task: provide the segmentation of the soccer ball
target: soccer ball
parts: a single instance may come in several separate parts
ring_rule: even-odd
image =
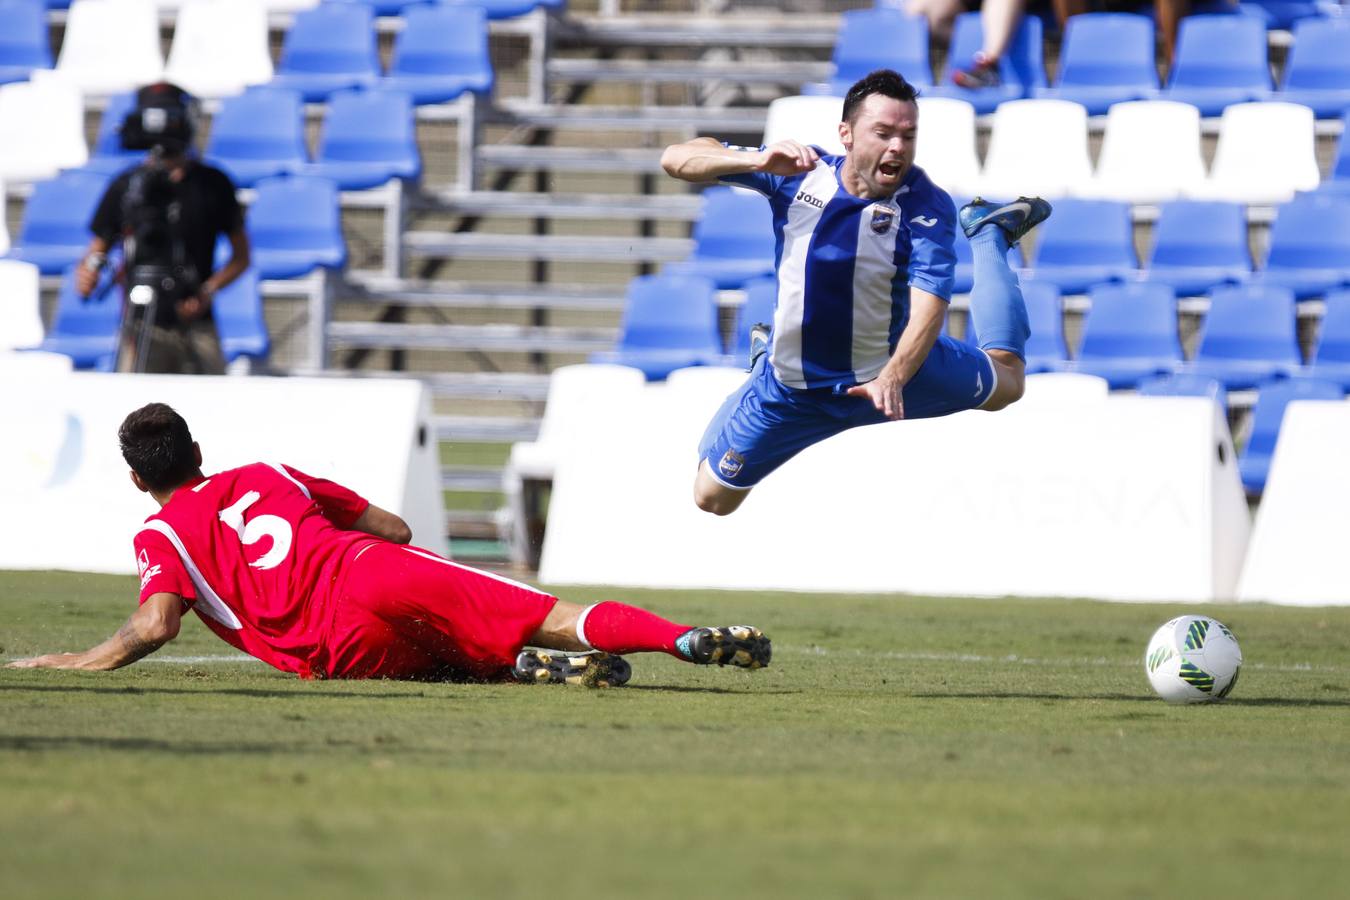
[[[1144,662],[1149,681],[1159,696],[1169,703],[1195,703],[1221,700],[1229,694],[1236,683],[1242,662],[1242,654],[1237,640],[1228,628],[1214,619],[1205,616],[1188,615],[1175,618],[1162,625],[1153,635],[1147,647]]]

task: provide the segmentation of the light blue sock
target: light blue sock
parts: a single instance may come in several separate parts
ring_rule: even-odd
[[[999,349],[1012,352],[1025,362],[1025,347],[1030,334],[1027,311],[1016,275],[1008,264],[1009,243],[1003,229],[991,223],[979,231],[970,240],[973,256],[973,286],[970,298],[970,311],[981,350]]]

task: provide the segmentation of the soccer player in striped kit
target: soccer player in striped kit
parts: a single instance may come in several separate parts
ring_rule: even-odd
[[[802,449],[851,427],[899,419],[941,416],[967,409],[999,410],[1020,399],[1024,389],[1027,316],[1017,279],[1005,260],[1010,245],[1051,213],[1048,202],[1024,197],[1002,206],[977,199],[962,209],[958,221],[972,245],[975,267],[970,307],[980,348],[940,334],[952,290],[955,261],[953,243],[958,217],[950,197],[914,164],[918,126],[917,91],[895,71],[878,69],[855,83],[846,94],[839,131],[846,154],[838,157],[788,139],[759,150],[733,147],[706,136],[666,148],[661,163],[670,176],[696,183],[716,181],[754,189],[769,198],[777,243],[777,295],[770,347],[753,361],[751,377],[713,417],[701,443],[694,498],[701,509],[720,515],[735,512],[754,485]]]

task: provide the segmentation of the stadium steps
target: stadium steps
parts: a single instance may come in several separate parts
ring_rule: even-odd
[[[484,191],[464,191],[446,189],[425,191],[410,204],[419,211],[449,212],[464,215],[484,215],[538,218],[595,219],[658,219],[678,221],[693,221],[697,219],[702,207],[701,199],[694,193],[679,193],[652,195],[635,195],[584,193],[555,193]]]
[[[612,328],[590,328],[496,324],[472,325],[371,322],[332,322],[329,327],[329,341],[333,347],[354,347],[396,349],[470,350],[507,352],[580,354],[611,349],[617,340],[619,330]]]
[[[482,309],[565,309],[620,312],[624,305],[624,288],[584,284],[518,285],[401,278],[396,278],[373,272],[347,272],[342,300],[379,302],[413,306]]]
[[[623,106],[589,105],[535,104],[507,99],[500,102],[495,110],[485,114],[488,122],[556,129],[647,132],[695,129],[705,131],[741,133],[762,133],[767,114],[767,107],[705,107],[676,105],[631,107]]]
[[[403,244],[406,251],[414,256],[514,260],[531,260],[605,262],[665,262],[685,259],[693,252],[694,241],[684,238],[609,236],[531,235],[479,233],[450,233],[434,231],[409,231],[404,234]]]
[[[795,91],[802,83],[823,81],[833,76],[834,66],[828,62],[779,60],[664,60],[658,61],[554,58],[545,67],[551,82],[694,83],[720,82],[750,85],[787,85]]]
[[[536,418],[453,415],[432,416],[432,422],[436,437],[439,441],[454,442],[509,443],[535,440],[539,429],[539,422]]]
[[[662,151],[657,149],[631,148],[614,149],[564,146],[539,146],[493,144],[480,146],[476,151],[479,166],[486,168],[526,170],[558,170],[576,172],[623,173],[660,173],[660,159]]]
[[[542,402],[546,399],[550,378],[549,374],[532,372],[459,372],[331,370],[311,376],[339,378],[417,380],[424,384],[436,399],[476,400]]]
[[[445,466],[441,472],[441,484],[443,490],[491,493],[501,492],[503,484],[503,471],[501,467],[483,466]]]
[[[839,25],[838,14],[815,14],[794,12],[790,14],[694,16],[651,14],[615,16],[571,15],[556,21],[551,36],[556,47],[619,48],[642,47],[652,48],[677,47],[700,48],[723,47],[774,49],[833,49]]]
[[[480,541],[497,541],[501,533],[496,513],[473,510],[448,510],[445,515],[445,528],[451,540],[451,556],[459,559],[462,555],[457,548],[456,542],[461,540]],[[504,555],[492,554],[492,558],[503,559]]]

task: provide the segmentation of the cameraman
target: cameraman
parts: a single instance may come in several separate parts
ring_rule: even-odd
[[[225,173],[196,159],[191,150],[195,124],[195,105],[190,95],[169,83],[156,83],[138,91],[136,109],[127,117],[122,136],[124,147],[151,150],[146,162],[125,171],[113,180],[99,204],[90,225],[94,236],[77,274],[77,291],[88,298],[113,244],[122,241],[126,249],[124,283],[133,302],[126,304],[119,371],[185,374],[224,374],[225,364],[212,312],[213,297],[246,270],[250,262],[250,247],[234,185]],[[220,234],[228,236],[232,254],[222,269],[214,270],[214,250]],[[137,288],[148,282],[154,289]]]

